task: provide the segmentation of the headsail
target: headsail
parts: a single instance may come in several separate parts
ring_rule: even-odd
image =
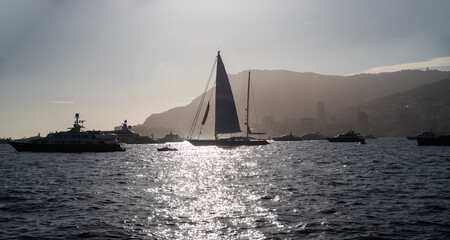
[[[217,58],[216,85],[216,100],[215,123],[215,130],[216,134],[241,132],[236,107],[231,88],[229,80],[223,63],[219,51]]]
[[[209,101],[204,115],[203,119],[201,123],[201,125],[205,125],[209,112],[210,106]]]

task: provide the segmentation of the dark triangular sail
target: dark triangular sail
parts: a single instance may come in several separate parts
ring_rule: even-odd
[[[216,85],[216,100],[215,123],[215,130],[216,134],[231,133],[241,132],[235,104],[229,80],[223,63],[219,51],[217,58]]]

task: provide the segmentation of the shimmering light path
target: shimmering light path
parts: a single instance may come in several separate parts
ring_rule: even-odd
[[[333,144],[323,141],[276,143],[267,146],[230,148],[194,147],[188,143],[174,144],[178,152],[157,152],[158,145],[128,145],[126,153],[96,153],[74,154],[46,153],[18,153],[6,145],[0,145],[0,239],[31,238],[74,239],[109,239],[113,238],[130,239],[249,239],[298,238],[314,239],[347,238],[372,238],[444,239],[450,236],[450,178],[450,147],[418,147],[415,142],[399,139],[370,140],[364,145],[351,143]]]

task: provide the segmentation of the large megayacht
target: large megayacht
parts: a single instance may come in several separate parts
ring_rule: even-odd
[[[69,131],[64,131],[52,133],[49,133],[46,137],[30,140],[26,142],[12,141],[7,142],[16,150],[20,152],[22,151],[41,152],[104,152],[125,151],[125,149],[121,147],[116,138],[116,135],[106,134],[100,131],[82,131],[84,120],[79,120],[79,114],[76,112],[73,127],[69,128]]]

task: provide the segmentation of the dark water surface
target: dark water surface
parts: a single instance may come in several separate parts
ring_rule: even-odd
[[[450,147],[418,147],[416,142],[399,139],[368,140],[366,145],[351,143],[329,143],[325,141],[278,142],[265,146],[225,149],[213,147],[194,147],[187,143],[175,144],[179,152],[156,152],[157,145],[127,145],[127,152],[70,154],[56,153],[17,153],[9,145],[0,145],[0,239],[229,239],[450,239]]]

